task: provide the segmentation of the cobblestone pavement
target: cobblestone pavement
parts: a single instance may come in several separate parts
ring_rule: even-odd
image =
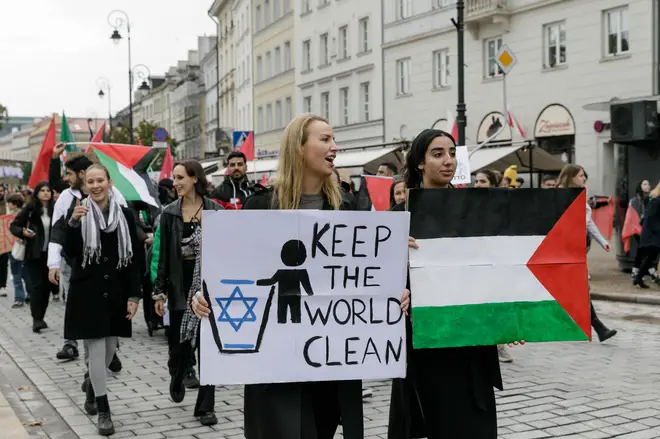
[[[498,393],[500,439],[527,439],[553,437],[574,438],[610,438],[639,439],[660,438],[660,307],[599,302],[596,306],[606,323],[620,330],[620,334],[608,343],[561,343],[529,345],[510,350],[516,362],[502,366],[506,390]],[[31,437],[72,439],[96,437],[94,420],[85,415],[82,406],[84,397],[80,390],[83,371],[83,360],[66,363],[59,362],[53,357],[60,346],[64,304],[51,302],[46,319],[51,328],[38,335],[31,332],[28,307],[12,311],[10,298],[0,298],[0,388],[24,423],[36,420],[42,425],[27,427]],[[117,430],[116,438],[160,439],[164,438],[229,439],[242,438],[242,390],[238,386],[218,388],[216,408],[220,423],[213,427],[202,427],[192,416],[194,393],[189,393],[182,405],[169,401],[166,365],[166,345],[162,330],[150,339],[140,313],[136,318],[133,339],[123,341],[119,354],[124,366],[119,374],[110,374],[109,383],[111,406]],[[366,383],[376,393],[365,402],[366,438],[385,438],[389,399],[389,385],[385,382]]]

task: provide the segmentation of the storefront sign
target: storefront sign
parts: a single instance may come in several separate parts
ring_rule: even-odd
[[[575,127],[573,119],[569,111],[563,106],[559,104],[553,104],[546,107],[541,113],[536,121],[535,130],[535,137],[537,138],[575,135]]]
[[[490,136],[494,134],[503,126],[505,126],[501,133],[491,140],[493,142],[511,142],[512,138],[511,131],[506,119],[502,113],[494,111],[487,114],[481,122],[478,129],[477,136],[477,143],[481,143],[487,140]]]

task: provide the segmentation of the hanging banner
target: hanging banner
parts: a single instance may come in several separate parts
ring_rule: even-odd
[[[408,253],[409,214],[405,212],[350,212],[305,210],[289,211],[203,211],[202,277],[204,294],[213,312],[201,325],[200,357],[201,383],[217,385],[364,379],[385,379],[405,376],[406,350],[405,320],[400,308],[401,295],[405,287]],[[237,229],[250,232],[236,233]]]

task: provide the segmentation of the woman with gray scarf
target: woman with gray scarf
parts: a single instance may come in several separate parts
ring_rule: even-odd
[[[115,353],[118,337],[131,337],[131,321],[137,311],[140,295],[140,267],[133,263],[133,250],[139,246],[134,215],[132,211],[121,207],[110,191],[112,183],[107,169],[99,165],[93,165],[86,170],[84,182],[88,196],[82,202],[76,201],[67,228],[63,251],[73,259],[70,285],[66,307],[64,332],[65,338],[74,340],[83,339],[89,353],[89,372],[85,409],[91,415],[98,413],[98,431],[100,435],[108,436],[115,433],[108,402],[106,382],[106,371]]]

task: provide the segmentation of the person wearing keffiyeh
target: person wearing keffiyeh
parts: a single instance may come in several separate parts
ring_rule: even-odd
[[[141,295],[140,268],[133,260],[133,252],[139,245],[134,214],[130,209],[121,207],[118,201],[111,191],[112,183],[107,169],[99,165],[93,165],[86,170],[84,182],[88,197],[82,201],[77,200],[66,229],[63,251],[73,259],[68,299],[66,305],[64,334],[67,339],[84,339],[89,353],[89,376],[86,380],[86,399],[84,407],[89,415],[98,414],[98,431],[100,435],[110,436],[115,431],[109,408],[106,384],[106,370],[113,358],[117,345],[117,337],[131,337],[131,321],[137,310]]]

